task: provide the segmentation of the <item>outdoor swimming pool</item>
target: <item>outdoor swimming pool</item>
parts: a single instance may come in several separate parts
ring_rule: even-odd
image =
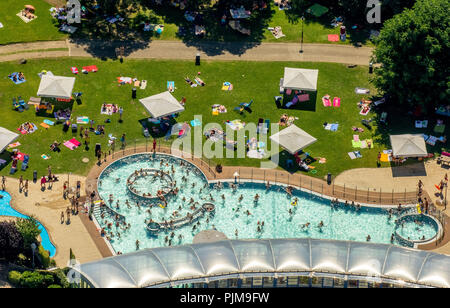
[[[221,189],[214,188],[214,184],[209,184],[199,169],[186,161],[163,154],[137,154],[118,160],[107,167],[99,177],[98,190],[101,197],[116,212],[126,217],[126,223],[131,225],[128,229],[116,226],[113,217],[107,215],[103,218],[96,217],[101,227],[107,231],[112,246],[116,252],[128,253],[136,250],[136,239],[140,242],[139,249],[175,245],[191,243],[195,235],[201,231],[215,228],[231,239],[260,238],[310,238],[364,241],[369,234],[372,242],[383,243],[391,243],[391,235],[401,228],[401,235],[412,240],[418,240],[422,238],[431,239],[437,232],[437,225],[426,221],[419,226],[412,221],[406,221],[402,227],[394,223],[398,216],[396,212],[390,217],[386,209],[363,207],[359,210],[343,204],[331,206],[329,200],[295,190],[292,197],[285,192],[283,187],[274,185],[267,189],[264,184],[254,183],[241,183],[237,189],[233,190],[230,183],[223,183]],[[158,199],[148,200],[131,193],[127,187],[127,180],[135,171],[142,169],[159,169],[170,175],[179,191],[177,195],[167,195],[167,207],[163,208],[163,202]],[[150,232],[146,227],[150,219],[157,223],[185,217],[188,213],[193,213],[204,204],[209,202],[215,204],[215,211],[206,212],[193,221],[173,230],[161,230],[157,232]],[[168,186],[152,174],[138,180],[135,186],[140,193],[153,193]],[[298,205],[292,205],[294,198],[298,198]],[[260,195],[258,202],[254,200],[256,194]],[[111,193],[114,201],[108,202]],[[179,211],[177,216],[171,216],[175,211]],[[310,222],[309,227],[301,227]],[[323,228],[318,226],[322,220]],[[125,204],[129,199],[129,207]],[[112,222],[112,228],[107,226]],[[147,180],[148,188],[144,184]],[[190,207],[195,204],[195,209]]]
[[[0,201],[0,216],[8,216],[22,218],[27,219],[29,217],[20,213],[13,209],[10,205],[11,197],[8,193],[4,191],[0,191],[0,195],[4,196]],[[41,230],[40,236],[42,245],[45,250],[49,251],[51,257],[55,256],[56,250],[55,246],[51,243],[49,235],[47,231],[43,226],[43,225],[39,223],[39,230]]]

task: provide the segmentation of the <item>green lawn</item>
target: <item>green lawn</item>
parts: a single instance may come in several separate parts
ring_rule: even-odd
[[[63,39],[67,36],[58,30],[58,29],[53,23],[53,19],[50,14],[49,10],[51,6],[43,0],[30,0],[26,2],[20,1],[2,0],[4,1],[0,1],[0,21],[4,27],[0,29],[0,44],[4,44],[25,42],[42,41],[59,40]],[[16,14],[23,9],[25,4],[32,4],[36,9],[37,19],[27,23],[21,20]]]
[[[351,160],[346,153],[353,150],[351,143],[353,133],[351,126],[361,126],[360,120],[365,117],[360,115],[356,104],[362,96],[354,93],[354,87],[369,87],[367,67],[359,67],[350,69],[340,64],[318,63],[203,62],[199,68],[193,62],[175,61],[126,61],[121,64],[117,61],[106,61],[70,58],[62,59],[31,60],[25,65],[19,67],[17,63],[1,63],[0,68],[0,111],[2,115],[1,125],[13,131],[23,122],[30,121],[39,126],[38,131],[30,135],[20,136],[20,151],[31,155],[30,167],[27,172],[17,171],[16,176],[23,174],[29,177],[34,169],[44,172],[49,163],[56,172],[71,172],[84,175],[95,162],[93,150],[95,143],[100,142],[103,149],[107,149],[107,137],[91,136],[91,151],[85,152],[83,147],[72,151],[62,146],[62,153],[50,153],[49,146],[54,140],[61,142],[72,138],[72,132],[63,133],[61,124],[51,127],[47,131],[39,125],[46,117],[36,116],[32,109],[21,113],[11,110],[11,98],[20,95],[26,99],[36,95],[40,79],[37,74],[43,69],[50,70],[57,75],[71,76],[70,67],[97,64],[100,72],[77,76],[74,91],[84,92],[81,106],[73,103],[73,116],[88,116],[97,123],[103,123],[108,116],[100,115],[100,109],[103,102],[117,103],[124,108],[124,123],[118,123],[118,115],[111,116],[112,122],[106,125],[106,134],[113,133],[117,138],[126,131],[129,146],[134,146],[134,140],[138,139],[137,143],[144,143],[139,120],[147,118],[147,113],[137,100],[131,100],[131,85],[117,86],[116,77],[123,76],[135,77],[148,80],[147,90],[138,90],[138,99],[167,90],[165,81],[174,80],[177,88],[174,95],[177,99],[187,98],[186,111],[180,114],[178,121],[190,121],[197,115],[203,115],[203,124],[213,122],[221,124],[226,120],[241,119],[246,122],[257,122],[258,118],[270,119],[271,123],[276,123],[283,113],[299,117],[294,123],[317,138],[318,142],[305,149],[314,157],[327,157],[327,164],[313,163],[318,171],[315,176],[323,177],[328,171],[337,174],[350,168],[375,167],[378,151],[389,148],[389,142],[384,130],[373,129],[360,134],[361,139],[372,138],[375,143],[375,149],[361,149],[362,158]],[[273,97],[278,94],[278,83],[285,66],[319,69],[318,93],[314,111],[277,109]],[[394,124],[390,132],[421,132],[413,129],[413,121],[400,115],[398,117],[391,114],[391,120]],[[259,166],[261,161],[256,159],[243,158],[214,159],[226,165]],[[342,97],[341,108],[324,107],[320,98],[325,94]],[[188,74],[192,80],[198,70],[207,86],[194,88],[189,87],[183,79]],[[251,114],[240,115],[233,111],[235,105],[254,99]],[[27,82],[16,86],[6,77],[9,73],[20,70],[26,75]],[[228,113],[214,116],[210,113],[212,104],[224,104],[228,109]],[[339,129],[335,132],[328,131],[323,128],[323,122],[339,122]],[[230,92],[221,91],[221,85],[225,80],[234,84],[234,90]],[[0,174],[8,174],[10,165],[0,170]],[[41,154],[51,155],[51,159],[46,161],[41,158]],[[85,164],[81,162],[83,157],[88,157],[91,163]],[[6,158],[10,155],[6,152],[1,157]],[[367,117],[377,117],[372,113]]]
[[[111,39],[178,40],[182,39],[176,34],[180,25],[188,25],[181,11],[174,9],[158,8],[154,10],[142,10],[131,16],[127,26],[111,25],[102,18],[93,22],[83,21],[83,26],[72,36],[76,38],[89,38],[96,39],[100,38]],[[16,1],[0,1],[0,21],[4,26],[0,31],[0,44],[4,44],[24,42],[59,40],[68,37],[65,33],[59,32],[56,22],[51,16],[49,10],[51,6],[43,0],[31,0],[26,3],[36,7],[37,19],[27,24],[15,15],[23,8],[23,3]],[[244,36],[227,27],[220,27],[216,18],[209,18],[205,20],[208,33],[206,39],[214,41],[251,41],[274,42],[300,42],[301,32],[301,24],[300,20],[290,22],[284,11],[280,11],[273,5],[271,13],[266,14],[271,17],[266,20],[255,19],[250,21],[244,21],[253,33],[250,37]],[[350,34],[346,42],[330,42],[326,39],[328,34],[339,34],[339,28],[333,28],[328,25],[324,25],[307,15],[304,24],[304,43],[319,43],[348,44],[352,43]],[[160,23],[165,25],[164,32],[158,36],[151,33],[142,31],[142,21],[149,21],[156,24]],[[267,28],[267,27],[281,26],[285,37],[276,40]],[[193,35],[189,35],[183,39],[188,42],[200,40]],[[113,34],[108,35],[109,31]]]

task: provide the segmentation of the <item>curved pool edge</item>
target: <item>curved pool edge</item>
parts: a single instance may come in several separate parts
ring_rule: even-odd
[[[207,176],[203,169],[193,161],[188,160],[188,158],[193,158],[191,154],[185,152],[179,151],[180,155],[176,155],[171,153],[161,152],[137,151],[135,148],[134,153],[125,154],[124,150],[122,154],[117,155],[117,158],[113,159],[106,164],[106,163],[94,166],[86,177],[86,191],[88,194],[88,187],[91,188],[90,191],[95,191],[97,196],[99,196],[98,185],[99,179],[107,168],[118,161],[130,157],[140,155],[153,155],[153,154],[173,157],[184,161],[191,165],[195,166],[209,184],[213,184],[219,182],[224,182],[228,183],[236,181],[232,178],[213,179]],[[300,191],[306,193],[328,200],[336,199],[341,203],[345,203],[346,200],[332,197],[326,194],[322,194],[299,186],[276,181],[272,181],[270,185],[275,185],[284,187],[291,186]],[[391,204],[375,204],[360,202],[355,202],[365,207],[389,210],[387,209],[396,209],[398,206]],[[420,245],[432,243],[438,241],[438,237],[439,231],[443,229],[442,225],[433,216],[433,220],[437,223],[439,230],[433,238],[433,239],[426,243],[415,244],[414,248]],[[254,179],[252,180],[239,178],[238,182],[249,183],[256,183],[265,184],[267,181]],[[103,237],[103,239],[113,255],[117,255],[114,249],[107,239]],[[402,204],[402,208],[414,208],[416,203]],[[92,218],[98,230],[100,230],[99,226],[100,226],[95,217]],[[184,157],[185,154],[188,157]],[[110,155],[109,158],[113,158]]]
[[[45,231],[48,236],[49,242],[53,247],[55,252],[52,257],[51,254],[50,256],[51,251],[45,248],[42,244],[42,235],[41,237],[42,229],[40,234],[41,238],[41,244],[45,250],[49,251],[50,258],[55,259],[59,252],[59,250],[58,246],[55,241],[54,241],[50,232],[53,231],[49,228],[39,219],[33,215],[28,215],[26,212],[20,211],[14,205],[15,201],[10,194],[6,191],[0,190],[0,192],[6,193],[10,198],[9,202],[9,206],[16,212],[20,214],[29,218],[33,216],[36,220],[42,227]],[[4,215],[0,215],[1,216],[5,217],[22,218],[17,216]]]

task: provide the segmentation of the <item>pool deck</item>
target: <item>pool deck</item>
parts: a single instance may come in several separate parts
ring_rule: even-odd
[[[364,189],[344,188],[343,190],[343,185],[327,185],[327,181],[298,174],[291,174],[287,171],[246,167],[223,166],[222,172],[218,173],[204,161],[200,159],[182,157],[186,160],[196,165],[204,174],[208,181],[217,181],[234,179],[234,173],[239,172],[241,181],[266,182],[290,185],[311,191],[317,195],[362,203],[371,206],[397,206],[400,201],[402,204],[415,203],[417,199],[417,195],[415,186],[418,180],[409,179],[408,185],[403,185],[400,190],[394,183],[386,182],[386,173],[381,176],[380,182],[370,182],[379,184],[383,191],[373,191],[361,185],[361,177],[354,177],[353,181],[345,186],[352,187],[358,186]],[[96,164],[90,171],[86,179],[86,193],[90,194],[93,190],[97,190],[97,184],[98,178],[103,170],[114,161],[129,155],[150,152],[144,146],[115,152],[114,156],[110,155],[100,165]],[[445,237],[438,243],[433,243],[425,245],[420,245],[418,249],[431,250],[441,253],[450,254],[450,236],[449,232],[450,220],[448,217],[445,226]],[[380,168],[378,169],[368,169],[364,170],[364,178],[373,178],[369,174],[378,170],[383,170],[383,172],[393,172],[388,168]],[[163,147],[159,147],[156,153],[167,154],[171,153],[170,148]],[[434,199],[424,189],[424,197],[430,200]],[[339,176],[333,182],[341,183]],[[412,191],[407,189],[407,187],[412,188]],[[396,192],[392,192],[395,186]],[[98,232],[92,236],[98,236]],[[352,186],[355,181],[359,182]],[[106,246],[103,241],[102,246]]]
[[[53,188],[41,192],[39,180],[37,183],[29,182],[29,191],[28,196],[18,190],[19,184],[18,179],[11,178],[7,178],[6,191],[12,196],[11,205],[14,209],[27,216],[34,216],[47,230],[51,240],[56,249],[56,253],[54,257],[56,264],[60,267],[65,267],[69,260],[69,252],[71,248],[77,259],[80,263],[88,262],[100,259],[104,257],[94,240],[82,221],[83,215],[88,219],[86,214],[71,215],[71,224],[60,223],[60,217],[61,211],[65,211],[67,207],[70,207],[70,201],[62,199],[63,183],[67,179],[67,175],[57,175],[60,181],[53,184]],[[85,177],[75,175],[71,175],[70,180],[71,186],[76,184],[77,179],[81,181],[83,190],[83,184],[85,181]],[[5,220],[10,219],[6,216]]]

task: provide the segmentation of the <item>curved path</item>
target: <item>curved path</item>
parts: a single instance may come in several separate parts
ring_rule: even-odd
[[[135,59],[170,59],[193,60],[198,52],[204,60],[241,61],[297,61],[320,62],[331,62],[347,64],[368,65],[373,49],[368,47],[358,47],[343,45],[321,44],[303,44],[303,53],[299,52],[300,47],[298,43],[262,43],[248,49],[243,53],[232,53],[227,50],[241,50],[244,43],[215,43],[209,42],[201,43],[196,46],[187,46],[184,42],[159,40],[150,42],[148,46],[131,52],[124,58]],[[0,46],[0,62],[11,61],[27,58],[62,57],[66,56],[77,57],[95,57],[100,58],[109,55],[114,48],[128,43],[89,42],[76,44],[67,40],[65,41],[50,41],[16,44]],[[109,46],[105,49],[105,44]]]

